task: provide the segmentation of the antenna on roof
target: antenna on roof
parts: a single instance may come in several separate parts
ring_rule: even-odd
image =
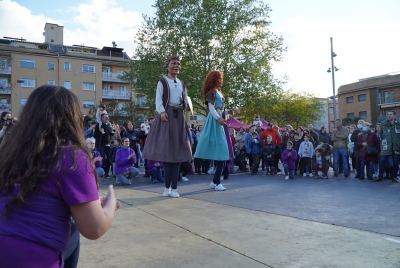
[[[117,46],[117,45],[114,40],[112,43],[113,44],[113,48],[116,48]]]

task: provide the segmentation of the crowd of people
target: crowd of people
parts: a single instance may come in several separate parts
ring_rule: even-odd
[[[110,228],[116,210],[121,206],[115,198],[112,185],[108,187],[107,197],[98,198],[98,177],[113,178],[121,185],[129,185],[139,174],[139,167],[144,164],[145,174],[153,183],[162,182],[165,186],[162,196],[180,197],[177,191],[178,181],[188,181],[187,174],[191,173],[214,175],[210,187],[216,191],[226,190],[221,182],[228,179],[236,165],[241,171],[256,175],[264,171],[266,176],[273,176],[281,172],[288,181],[297,175],[328,179],[328,170],[333,167],[333,178],[338,178],[341,173],[348,180],[352,172],[360,180],[366,179],[381,182],[386,178],[397,184],[400,147],[400,123],[396,118],[396,111],[388,111],[386,121],[373,125],[360,119],[357,125],[343,126],[340,119],[335,120],[336,128],[330,134],[324,126],[317,133],[311,124],[305,128],[288,126],[283,130],[269,122],[265,127],[257,114],[249,131],[242,127],[237,132],[227,124],[224,104],[225,100],[221,89],[224,74],[215,70],[211,71],[204,80],[203,89],[204,102],[209,111],[204,126],[186,125],[183,111],[191,109],[185,83],[177,78],[180,71],[180,58],[173,55],[167,58],[164,65],[167,75],[159,80],[156,91],[156,116],[148,118],[136,129],[130,120],[121,125],[111,123],[105,105],[101,103],[94,119],[80,113],[79,99],[64,87],[47,85],[39,87],[32,92],[21,112],[21,122],[16,124],[9,112],[2,112],[0,136],[1,149],[0,160],[0,206],[2,214],[0,224],[0,262],[3,267],[76,267],[79,256],[79,233],[90,239],[98,239]]]

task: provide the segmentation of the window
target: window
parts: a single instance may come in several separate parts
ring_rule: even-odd
[[[392,103],[393,101],[393,91],[388,91],[384,92],[384,103]]]
[[[0,78],[0,89],[3,88],[7,88],[8,86],[8,79],[4,78]]]
[[[354,113],[347,113],[347,118],[354,119]]]
[[[20,67],[23,68],[35,68],[35,62],[34,60],[26,59],[21,59],[20,62]]]
[[[118,86],[118,91],[121,92],[125,92],[126,90],[126,86]]]
[[[334,113],[333,107],[330,107],[329,109],[329,113],[332,114]]]
[[[93,90],[94,92],[95,88],[95,83],[87,82],[83,82],[83,90]]]
[[[54,62],[50,61],[48,63],[48,70],[54,70],[55,69],[55,65]]]
[[[30,87],[34,88],[35,86],[35,79],[23,78],[19,79],[25,81],[22,83],[21,84],[22,87]]]
[[[362,119],[366,119],[367,117],[367,112],[365,111],[360,111],[359,113],[359,117]]]
[[[64,70],[66,71],[70,71],[71,70],[71,66],[70,62],[64,62]]]
[[[361,94],[359,95],[358,96],[358,100],[359,102],[364,101],[366,101],[366,94]]]
[[[82,65],[82,72],[90,73],[94,73],[95,71],[95,66],[93,65],[84,65],[86,64]]]
[[[354,96],[348,96],[350,97],[346,97],[346,103],[353,103],[354,102],[353,97]]]
[[[104,88],[102,88],[106,91],[109,91],[110,89],[110,85],[104,85]]]
[[[83,108],[94,108],[95,106],[95,101],[93,100],[83,100]]]
[[[21,107],[25,105],[27,100],[27,98],[22,98],[21,97],[20,102]]]
[[[141,96],[137,97],[136,101],[136,105],[140,107],[146,107],[147,101],[145,96]]]
[[[66,81],[68,80],[64,81],[64,87],[67,89],[71,89],[71,81]]]
[[[193,116],[195,115],[191,116],[190,115],[190,120],[193,121],[197,121],[197,116]]]
[[[118,69],[118,75],[123,75],[125,70],[123,69]]]
[[[53,80],[48,80],[48,85],[55,85],[55,81]]]
[[[331,129],[335,128],[335,124],[334,121],[331,121],[330,123],[330,127]]]
[[[106,73],[110,73],[110,67],[103,67],[103,72]]]

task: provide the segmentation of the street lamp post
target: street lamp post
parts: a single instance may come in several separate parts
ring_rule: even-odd
[[[340,70],[335,66],[334,65],[334,60],[333,58],[337,56],[335,52],[333,52],[333,42],[332,37],[330,37],[331,49],[331,68],[329,68],[327,72],[329,73],[332,72],[332,76],[333,94],[333,108],[334,118],[334,122],[336,122],[336,101],[335,84],[335,77],[334,74],[336,73],[334,72]]]

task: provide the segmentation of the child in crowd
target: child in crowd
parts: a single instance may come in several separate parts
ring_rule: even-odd
[[[300,145],[299,151],[298,155],[301,157],[300,162],[300,172],[303,173],[303,177],[308,176],[313,177],[311,167],[311,160],[314,153],[314,148],[312,142],[309,141],[309,136],[310,135],[306,134],[302,136],[304,140]]]
[[[113,178],[116,178],[115,171],[115,158],[117,150],[121,148],[120,144],[121,142],[121,140],[119,139],[115,139],[110,150],[110,161],[112,165],[112,172]]]
[[[151,182],[154,183],[160,182],[164,182],[164,179],[162,174],[163,166],[162,162],[153,160],[148,160],[147,163],[149,173],[151,177]]]
[[[294,141],[292,141],[293,143],[293,149],[297,152],[299,152],[300,145],[302,141],[301,141],[299,133],[295,132],[297,133],[294,133]],[[298,171],[300,157],[297,157],[295,165],[294,175],[297,175],[297,169]]]
[[[257,115],[256,114],[255,119],[253,122],[254,127],[255,126],[259,125],[261,128],[263,125],[263,124],[261,120],[260,121],[260,117],[261,116]]]
[[[329,168],[329,164],[326,158],[321,155],[322,153],[322,149],[317,149],[316,148],[315,153],[312,158],[313,172],[314,170],[315,178],[317,179],[321,178],[326,179],[328,178],[327,175]]]
[[[253,162],[253,166],[252,170],[250,174],[258,174],[258,170],[260,157],[261,152],[262,144],[257,132],[254,131],[252,134],[252,141],[250,145],[251,153]]]
[[[102,114],[107,114],[106,107],[106,105],[104,104],[100,104],[98,107],[96,114],[96,120],[99,125],[99,129],[101,129],[102,121]]]
[[[286,146],[286,151],[285,149],[282,153],[282,158],[283,166],[285,174],[285,180],[293,179],[294,177],[294,173],[297,156],[297,154],[296,150],[292,149],[293,145],[294,144],[290,141],[287,141]]]
[[[271,174],[269,175],[274,175],[275,173],[275,146],[272,142],[272,137],[271,135],[267,135],[266,140],[266,142],[263,147],[262,153],[265,159],[265,163],[266,175]]]
[[[140,127],[142,132],[143,130],[145,134],[146,136],[149,132],[150,128],[149,122],[148,124],[148,119],[145,119],[143,123],[142,123]]]

